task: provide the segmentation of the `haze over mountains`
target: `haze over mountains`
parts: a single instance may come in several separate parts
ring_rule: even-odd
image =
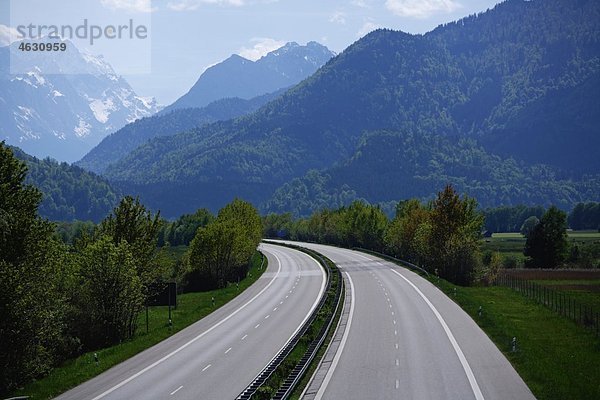
[[[304,213],[315,206],[335,205],[359,196],[373,202],[395,200],[414,196],[429,198],[447,181],[479,198],[483,206],[523,203],[557,204],[567,208],[576,202],[600,197],[598,148],[600,148],[598,82],[600,70],[600,3],[596,1],[540,0],[532,1],[508,0],[489,12],[444,25],[423,36],[380,29],[359,40],[305,81],[251,115],[198,128],[178,135],[154,139],[106,169],[108,179],[134,191],[153,207],[162,209],[168,217],[204,206],[216,209],[237,195],[264,205],[264,209],[291,210]],[[319,170],[322,177],[304,187],[297,182],[311,182],[312,170]],[[302,199],[309,207],[296,203]]]
[[[151,115],[160,109],[153,99],[139,97],[125,80],[116,74],[108,63],[102,58],[80,53],[72,43],[68,42],[68,52],[59,56],[50,51],[37,58],[37,65],[25,73],[17,75],[10,75],[9,60],[11,56],[18,58],[18,41],[9,46],[0,48],[0,139],[19,147],[28,153],[43,158],[49,156],[58,160],[72,162],[78,160],[110,133],[137,119]],[[46,70],[53,72],[58,69],[83,71],[87,74],[46,74]]]
[[[279,90],[296,84],[313,74],[319,68],[336,55],[326,47],[316,42],[310,42],[303,46],[295,42],[289,42],[284,46],[269,53],[255,62],[236,54],[204,71],[196,83],[187,93],[163,111],[166,112],[182,108],[195,108],[207,106],[211,102],[225,98],[234,98],[249,99]]]

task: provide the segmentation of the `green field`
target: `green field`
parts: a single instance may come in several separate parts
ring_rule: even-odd
[[[517,267],[522,267],[524,263],[525,257],[522,253],[527,239],[519,233],[494,233],[491,238],[486,238],[481,241],[481,248],[482,252],[499,252],[505,260],[507,258],[514,258],[517,262]],[[600,233],[596,231],[568,231],[568,240],[571,245],[576,245],[581,249],[587,249],[593,246],[600,246]],[[598,257],[595,262],[599,262]]]
[[[34,400],[51,398],[96,376],[115,365],[154,345],[206,316],[231,300],[257,280],[265,270],[264,266],[260,270],[261,260],[260,253],[256,253],[252,261],[252,265],[248,277],[239,283],[239,289],[234,283],[226,288],[209,292],[183,294],[178,296],[178,308],[171,311],[172,327],[168,325],[168,307],[150,307],[148,314],[148,333],[146,333],[146,323],[145,312],[139,316],[138,327],[138,332],[133,339],[113,347],[97,351],[99,362],[97,366],[94,361],[94,352],[86,353],[75,359],[67,362],[62,366],[53,370],[48,376],[30,384],[20,390],[15,391],[11,396],[29,396]],[[211,299],[214,295],[215,301],[214,308]]]

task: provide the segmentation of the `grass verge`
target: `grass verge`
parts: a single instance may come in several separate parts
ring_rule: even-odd
[[[172,328],[168,323],[168,307],[150,307],[148,314],[148,332],[146,332],[146,316],[144,312],[139,316],[138,332],[133,339],[112,347],[96,351],[99,359],[98,366],[94,361],[94,352],[86,353],[75,359],[67,361],[63,366],[54,369],[48,376],[31,383],[22,389],[13,392],[11,396],[30,396],[32,400],[43,399],[49,399],[96,376],[117,364],[126,360],[165,339],[208,315],[234,298],[258,280],[266,268],[266,260],[261,270],[261,255],[257,252],[253,257],[249,275],[239,283],[239,290],[234,283],[225,288],[208,292],[183,294],[178,296],[178,308],[171,310]],[[215,306],[211,305],[213,295],[215,299]]]

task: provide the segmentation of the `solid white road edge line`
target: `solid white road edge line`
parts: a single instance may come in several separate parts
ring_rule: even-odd
[[[465,372],[473,392],[477,400],[485,400],[478,384],[471,368],[465,356],[452,333],[450,329],[441,315],[435,307],[419,288],[397,271],[391,268],[389,269],[404,280],[417,292],[430,308],[442,326],[456,353]]]
[[[353,282],[348,272],[345,272],[350,284],[351,302],[348,320],[346,326],[342,339],[333,360],[323,381],[315,397],[315,400],[321,400],[328,385],[336,368],[342,353],[347,341],[351,325],[354,312],[355,304],[355,292]]]
[[[266,365],[270,365],[272,361],[276,358],[287,345],[296,334],[297,334],[313,312],[317,306],[325,290],[326,279],[325,278],[325,271],[323,266],[315,259],[311,256],[298,250],[295,250],[300,253],[310,258],[319,268],[322,274],[322,280],[320,289],[317,297],[310,310],[294,332],[291,335],[281,348],[275,355]]]
[[[256,295],[246,303],[228,316],[210,328],[173,351],[150,365],[116,385],[95,397],[91,400],[98,400],[102,398],[123,386],[168,359],[198,340],[224,323],[230,319],[251,303],[268,289],[275,281],[275,280],[279,275],[281,271],[281,263],[278,257],[274,254],[273,254],[277,260],[278,264],[278,269],[276,274],[267,285]]]

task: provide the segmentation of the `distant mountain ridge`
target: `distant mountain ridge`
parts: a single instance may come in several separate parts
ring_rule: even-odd
[[[319,68],[336,55],[324,46],[316,42],[309,42],[304,47],[295,42],[289,42],[285,46],[273,51],[256,61],[252,61],[235,54],[222,62],[208,68],[189,91],[171,105],[165,108],[163,113],[182,108],[196,108],[203,107],[214,101],[226,98],[234,98],[249,99],[279,90],[296,84],[313,74]]]
[[[10,75],[9,57],[19,57],[18,42],[0,49],[0,139],[22,148],[28,153],[43,158],[48,156],[59,160],[72,162],[79,159],[108,134],[137,119],[151,115],[160,109],[154,100],[140,97],[122,77],[118,76],[104,59],[79,52],[73,43],[67,41],[67,52],[59,56],[48,52],[37,58],[39,64],[29,69],[25,74]],[[45,74],[45,72],[58,70],[85,72],[78,74]]]
[[[202,206],[217,209],[236,195],[284,211],[286,202],[305,196],[309,203],[328,205],[319,195],[333,192],[334,202],[358,196],[371,201],[398,200],[397,196],[428,198],[447,182],[459,183],[466,192],[481,196],[486,206],[530,202],[563,204],[596,199],[600,194],[600,158],[596,157],[600,142],[600,91],[596,90],[600,71],[600,2],[592,0],[508,0],[496,6],[493,10],[439,27],[423,36],[378,29],[355,43],[309,78],[252,114],[232,121],[219,122],[170,137],[154,139],[107,169],[106,176],[141,195],[151,206],[175,216]],[[319,190],[308,190],[292,183],[305,179],[312,169],[330,178],[312,180]],[[403,190],[384,190],[395,185]]]
[[[109,165],[120,160],[138,147],[156,137],[169,136],[213,122],[233,119],[252,112],[284,93],[286,88],[275,92],[264,95],[248,100],[237,98],[228,98],[215,101],[203,108],[177,109],[141,119],[127,125],[121,129],[105,138],[79,161],[74,164],[94,173],[103,174]]]

